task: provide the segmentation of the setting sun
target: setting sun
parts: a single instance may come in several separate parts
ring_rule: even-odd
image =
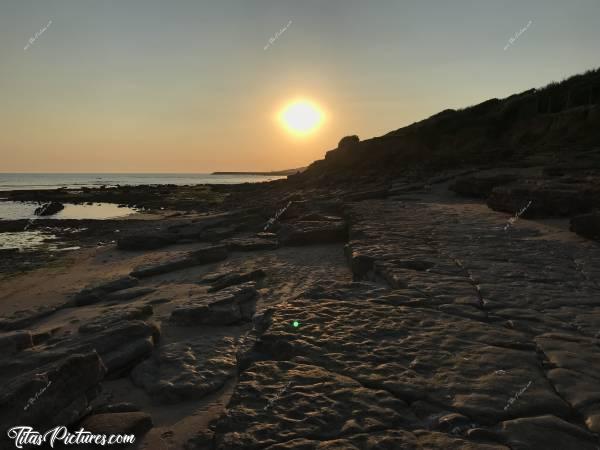
[[[297,134],[307,134],[317,129],[322,124],[324,117],[323,112],[312,102],[305,100],[298,100],[286,105],[279,115],[279,118],[282,124],[290,131]]]

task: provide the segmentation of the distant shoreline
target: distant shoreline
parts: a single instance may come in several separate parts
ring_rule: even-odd
[[[253,175],[260,176],[284,176],[293,175],[306,169],[305,166],[301,168],[291,169],[276,171],[261,172],[257,172],[251,171],[252,172],[238,171],[224,171],[212,172],[211,175],[242,175],[255,176]]]

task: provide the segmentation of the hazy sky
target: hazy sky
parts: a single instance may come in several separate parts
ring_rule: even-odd
[[[600,0],[412,0],[0,0],[0,171],[117,172],[206,172],[216,170],[269,170],[301,166],[318,159],[344,135],[357,133],[362,139],[380,135],[450,107],[468,106],[492,97],[501,97],[599,66]],[[305,137],[294,136],[282,128],[273,117],[286,102],[300,95],[311,99],[323,107],[328,119],[318,131]],[[505,50],[507,43],[531,21],[531,25]],[[292,21],[265,51],[265,45]]]

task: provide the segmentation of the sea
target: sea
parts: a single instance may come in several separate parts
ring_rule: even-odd
[[[135,173],[131,174],[125,173],[70,173],[66,174],[54,173],[0,173],[0,191],[28,189],[54,189],[63,187],[72,188],[126,185],[162,185],[166,184],[179,185],[252,183],[270,181],[286,177],[242,174],[236,175],[221,175],[194,173]]]
[[[71,173],[67,174],[49,173],[0,173],[0,221],[26,219],[32,221],[38,218],[34,213],[39,204],[34,202],[16,202],[3,199],[2,191],[16,190],[55,189],[65,187],[71,189],[86,187],[137,185],[168,185],[227,184],[254,183],[270,181],[286,177],[242,174],[228,175],[196,174],[136,173],[132,174],[120,173]],[[58,213],[44,219],[94,219],[99,220],[120,218],[137,213],[135,209],[107,203],[95,203],[90,205],[74,204],[66,204],[64,209]],[[0,232],[0,250],[10,249],[29,250],[40,249],[61,250],[55,244],[56,237],[51,232],[29,231],[26,226],[22,232]]]

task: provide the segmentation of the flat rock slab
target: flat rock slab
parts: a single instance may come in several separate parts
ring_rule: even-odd
[[[586,425],[591,432],[600,433],[600,373],[598,369],[600,365],[600,348],[596,339],[578,339],[572,336],[557,334],[546,334],[538,337],[536,341],[540,349],[546,356],[553,368],[546,374],[556,390],[585,420]]]
[[[394,306],[384,299],[346,301],[338,300],[312,300],[296,299],[279,308],[273,313],[271,326],[259,341],[259,351],[271,356],[275,359],[301,357],[312,363],[352,377],[365,385],[387,390],[405,401],[425,400],[476,419],[480,423],[492,424],[515,415],[532,415],[547,412],[563,415],[569,414],[569,407],[554,391],[542,371],[535,351],[528,346],[526,336],[508,329],[417,307]],[[509,400],[531,381],[530,387],[509,406]]]
[[[548,415],[543,416],[522,418],[503,422],[498,428],[498,433],[510,448],[514,450],[547,449],[560,449],[597,450],[598,446],[597,438],[591,434],[572,424],[554,416]]]
[[[390,292],[389,288],[376,283],[366,282],[357,282],[345,283],[334,280],[325,280],[319,280],[312,286],[297,295],[298,298],[313,299],[337,299],[341,300],[354,299],[366,299],[378,297]]]
[[[170,317],[173,322],[182,325],[229,325],[245,321],[250,321],[255,311],[256,299],[259,293],[252,282],[224,289],[216,293],[188,301],[173,310]]]
[[[33,310],[26,310],[18,312],[8,317],[0,317],[0,330],[5,331],[23,330],[32,326],[38,321],[51,315],[63,307],[63,305],[52,307],[44,307]]]
[[[211,287],[207,290],[210,292],[215,292],[226,288],[232,286],[254,281],[256,282],[262,279],[266,276],[266,272],[262,269],[258,269],[250,272],[242,273],[228,273],[217,279],[218,280],[213,281]]]
[[[292,223],[287,223],[282,225],[279,231],[280,240],[282,244],[291,246],[298,245],[307,245],[338,242],[342,242],[346,240],[347,236],[347,228],[345,222],[341,221],[327,221],[296,221]]]
[[[161,346],[154,355],[134,368],[131,373],[131,377],[134,383],[144,389],[151,397],[154,402],[161,403],[174,403],[199,398],[219,389],[234,375],[236,368],[236,340],[230,337],[206,337],[201,340],[172,343]]]
[[[0,359],[0,379],[13,376],[30,371],[47,364],[56,363],[76,353],[88,353],[94,350],[99,354],[108,374],[118,374],[150,355],[161,333],[155,324],[137,320],[119,321],[106,328],[88,333],[68,335],[22,351],[9,358]]]
[[[120,307],[122,306],[104,308],[98,316],[80,326],[78,331],[81,333],[92,333],[104,330],[122,321],[129,321],[139,319],[145,319],[149,317],[153,314],[153,309],[151,305],[132,306]]]
[[[195,266],[217,262],[223,260],[227,257],[227,250],[225,246],[214,246],[191,252],[185,256],[162,262],[157,264],[137,268],[130,274],[134,277],[139,278],[145,278],[162,274]]]
[[[99,302],[105,299],[109,294],[124,290],[139,285],[139,280],[132,276],[126,276],[121,278],[116,279],[96,284],[85,288],[73,296],[72,302],[77,306],[83,306]]]
[[[509,450],[509,447],[500,444],[476,442],[438,432],[432,432],[423,430],[408,431],[391,429],[389,430],[345,436],[325,441],[306,439],[296,439],[266,447],[267,450],[349,450],[408,449],[429,450],[433,449],[446,450]]]
[[[270,238],[260,237],[245,237],[231,238],[224,241],[223,242],[230,251],[250,251],[273,250],[279,248],[279,241],[275,238]]]
[[[351,434],[376,431],[383,428],[403,427],[414,428],[418,420],[404,402],[382,390],[366,388],[353,379],[326,370],[321,367],[301,363],[265,361],[256,363],[241,374],[239,382],[229,404],[228,413],[217,422],[215,442],[218,449],[257,449],[280,443],[309,437],[315,440],[328,440],[343,434]]]
[[[564,182],[549,180],[531,180],[524,182],[495,187],[487,201],[488,206],[494,210],[515,213],[523,208],[531,201],[531,204],[524,216],[533,217],[546,217],[569,216],[588,212],[600,205],[600,187],[597,179],[593,181],[582,179],[578,182]]]
[[[464,212],[453,205],[416,203],[393,201],[369,201],[351,205],[348,209],[349,237],[346,253],[356,279],[383,280],[392,288],[413,291],[412,297],[431,307],[449,304],[459,305],[472,304],[484,313],[480,320],[496,320],[495,313],[501,314],[505,325],[525,332],[532,336],[559,328],[596,335],[592,326],[577,328],[572,316],[581,316],[591,311],[583,305],[600,306],[600,284],[596,281],[600,275],[600,253],[581,243],[540,239],[540,233],[535,230],[513,226],[506,228],[509,219],[490,211],[477,215]],[[560,316],[551,312],[564,307],[572,307],[568,314]]]

